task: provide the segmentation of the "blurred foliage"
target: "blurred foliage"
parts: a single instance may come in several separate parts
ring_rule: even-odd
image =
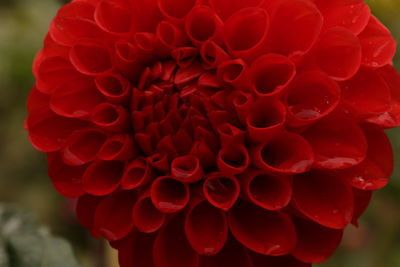
[[[0,267],[49,267],[53,266],[62,267],[80,267],[74,256],[70,245],[64,240],[50,235],[47,229],[38,224],[33,215],[12,205],[0,204]]]
[[[24,0],[0,0],[0,201],[14,203],[25,207],[38,216],[39,220],[49,226],[52,232],[69,240],[84,266],[112,266],[99,263],[93,263],[93,253],[101,253],[101,248],[89,238],[85,230],[77,224],[73,214],[73,201],[64,199],[55,192],[47,176],[46,165],[43,154],[35,151],[30,145],[23,127],[23,122],[26,115],[25,102],[28,94],[34,82],[31,72],[31,64],[35,54],[40,48],[50,21],[63,1],[59,0],[42,0],[38,1]],[[346,232],[341,248],[328,262],[315,266],[324,267],[400,267],[400,169],[398,165],[400,153],[400,130],[393,130],[389,132],[396,155],[396,169],[390,185],[384,189],[375,193],[372,203],[360,222],[360,228],[350,227]],[[367,0],[373,13],[384,22],[400,42],[400,0]],[[395,59],[395,65],[400,69],[400,52]],[[0,254],[5,253],[1,249],[2,240],[0,237]]]

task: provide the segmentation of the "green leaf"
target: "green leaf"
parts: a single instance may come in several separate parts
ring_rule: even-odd
[[[52,236],[46,228],[39,225],[32,214],[14,206],[0,203],[0,267],[78,267],[82,266],[76,260],[72,249],[68,242],[60,238]]]

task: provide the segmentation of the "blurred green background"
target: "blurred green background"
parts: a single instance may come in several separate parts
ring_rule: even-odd
[[[83,266],[92,267],[108,267],[115,266],[115,259],[111,258],[110,263],[95,261],[104,251],[98,241],[94,241],[88,237],[85,230],[75,223],[74,217],[70,211],[72,205],[56,193],[47,177],[44,155],[35,151],[28,142],[26,133],[23,129],[23,121],[26,115],[25,102],[28,94],[34,82],[31,72],[31,64],[35,53],[41,46],[50,21],[63,1],[59,0],[0,0],[0,202],[7,202],[16,203],[34,212],[42,223],[48,225],[52,232],[69,240],[72,244],[77,255]],[[358,229],[351,227],[347,230],[342,246],[336,254],[327,262],[317,266],[324,267],[400,267],[400,169],[398,165],[400,154],[400,130],[393,130],[389,132],[396,154],[396,170],[389,186],[375,194],[371,205],[366,213],[362,218]],[[381,19],[393,33],[400,42],[400,0],[368,0],[373,13]],[[396,67],[400,67],[400,52],[395,59]]]

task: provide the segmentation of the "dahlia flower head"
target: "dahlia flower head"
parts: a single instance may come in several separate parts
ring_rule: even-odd
[[[75,0],[61,8],[52,22],[42,50],[38,53],[33,66],[36,83],[29,96],[26,126],[33,146],[47,154],[51,182],[64,197],[78,198],[77,218],[96,237],[105,237],[119,252],[119,263],[123,267],[305,267],[327,260],[340,244],[344,228],[356,222],[368,205],[372,192],[386,185],[393,169],[392,149],[384,130],[400,125],[400,77],[391,62],[397,46],[390,32],[372,14],[363,0]]]

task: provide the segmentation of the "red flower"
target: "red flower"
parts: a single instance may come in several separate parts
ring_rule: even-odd
[[[77,213],[80,222],[96,237],[106,237],[118,251],[121,267],[211,267],[218,266],[259,267],[264,266],[303,267],[326,260],[339,245],[344,228],[351,223],[355,224],[367,206],[372,192],[386,185],[393,168],[392,148],[383,130],[400,125],[400,77],[391,63],[396,44],[388,30],[372,14],[363,0],[76,0],[61,8],[51,25],[43,48],[36,57],[33,69],[37,80],[28,102],[29,115],[26,124],[32,144],[48,155],[49,174],[56,189],[65,196],[78,198]]]

